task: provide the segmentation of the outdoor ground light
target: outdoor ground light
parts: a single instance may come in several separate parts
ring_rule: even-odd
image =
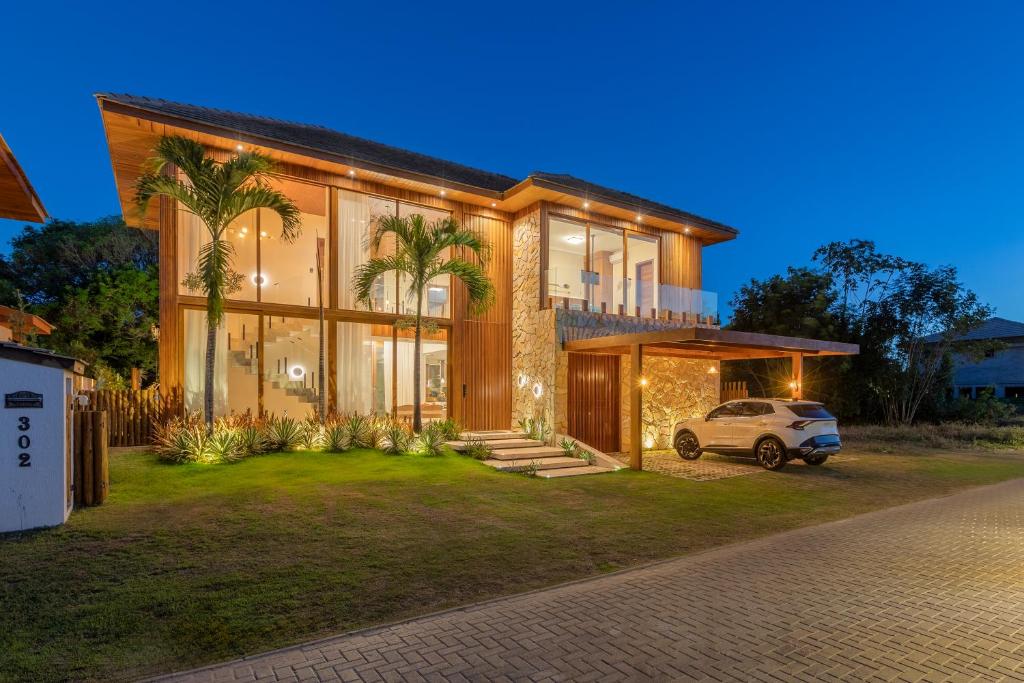
[[[639,381],[640,385],[640,386],[645,387],[649,384],[648,379],[645,377],[641,377]]]

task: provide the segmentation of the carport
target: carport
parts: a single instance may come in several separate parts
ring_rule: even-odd
[[[563,342],[563,350],[567,352],[628,355],[630,359],[629,395],[630,415],[630,468],[642,470],[643,360],[645,356],[661,356],[722,361],[773,358],[791,358],[791,388],[793,398],[801,398],[803,375],[803,361],[806,356],[824,356],[853,355],[859,353],[859,345],[801,338],[698,327],[681,328],[574,340]]]

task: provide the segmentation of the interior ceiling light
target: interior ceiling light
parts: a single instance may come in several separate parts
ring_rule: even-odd
[[[574,244],[579,244],[583,243],[585,239],[583,235],[569,235],[564,238],[567,243]]]
[[[497,206],[496,202],[491,202],[490,206],[493,208]]]

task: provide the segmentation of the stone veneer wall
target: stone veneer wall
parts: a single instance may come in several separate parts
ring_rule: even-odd
[[[567,433],[567,381],[568,355],[560,346],[566,341],[621,334],[688,327],[683,323],[560,309],[540,309],[540,212],[539,208],[515,217],[513,223],[512,322],[513,426],[521,419],[543,417],[556,433]],[[718,368],[718,362],[645,356],[645,374],[650,382],[644,393],[644,414],[645,434],[659,444],[667,443],[674,422],[682,417],[702,414],[719,401],[719,374],[708,374],[708,367]],[[629,356],[624,356],[620,368],[621,390],[622,449],[629,450]]]

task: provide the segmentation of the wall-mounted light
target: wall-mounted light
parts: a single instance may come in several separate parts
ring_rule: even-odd
[[[268,281],[265,275],[258,273],[252,273],[251,280],[254,286],[261,287]]]
[[[289,369],[289,374],[295,379],[301,379],[305,374],[305,370],[302,366],[296,365]]]
[[[639,381],[640,386],[642,387],[646,387],[649,383],[648,379],[644,376],[642,376]]]
[[[521,389],[526,387],[529,381],[528,377],[524,374],[521,373],[518,377],[517,383],[519,388]]]
[[[788,383],[788,385],[790,389],[795,391],[799,387],[799,383],[795,380],[793,380]]]
[[[718,373],[718,370],[716,366],[713,365],[708,368],[707,373],[712,375]]]
[[[543,394],[543,386],[539,381],[533,385],[532,393],[536,399],[540,399]]]

